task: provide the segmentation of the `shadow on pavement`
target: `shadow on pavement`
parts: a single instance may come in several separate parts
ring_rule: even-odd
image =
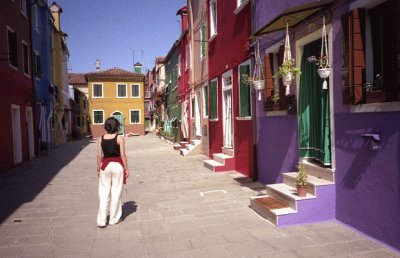
[[[137,208],[137,206],[135,202],[133,201],[127,201],[129,202],[125,202],[122,207],[122,213],[121,220],[123,221],[127,217],[133,213],[136,212]]]
[[[57,148],[51,150],[45,155],[38,157],[31,161],[26,162],[12,169],[0,174],[0,223],[2,223],[22,205],[33,201],[38,194],[47,186],[51,184],[50,181],[60,172],[62,168],[69,165],[68,164],[89,144],[94,141],[88,137],[79,141],[75,141],[69,142]]]

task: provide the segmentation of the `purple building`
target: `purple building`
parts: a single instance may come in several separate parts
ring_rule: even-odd
[[[400,65],[400,3],[395,0],[313,0],[289,1],[255,0],[253,7],[253,27],[254,41],[258,43],[263,62],[265,81],[264,98],[256,103],[258,181],[267,184],[268,197],[251,199],[253,209],[279,226],[333,219],[337,219],[361,232],[400,250]],[[291,56],[300,72],[287,88],[280,79],[274,76],[284,64],[286,31],[287,25],[290,42]],[[296,173],[299,162],[309,175],[308,193],[306,197],[299,197],[295,188]],[[326,60],[332,69],[325,86],[317,71]],[[323,40],[323,23],[326,31],[326,46]],[[322,59],[320,49],[324,50]]]

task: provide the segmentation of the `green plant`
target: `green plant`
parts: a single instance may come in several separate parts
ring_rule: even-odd
[[[308,176],[306,172],[303,170],[305,170],[304,165],[303,163],[299,162],[297,168],[298,168],[298,172],[296,178],[296,187],[303,187],[308,186]]]
[[[294,77],[295,77],[301,73],[299,67],[298,69],[295,65],[295,60],[291,59],[290,60],[286,60],[278,69],[278,72],[274,74],[273,78],[278,78],[283,77],[289,73],[291,72]]]

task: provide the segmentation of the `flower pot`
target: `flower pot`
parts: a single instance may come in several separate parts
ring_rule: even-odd
[[[286,86],[290,85],[293,79],[293,73],[291,72],[288,73],[283,75],[282,78],[283,84]]]
[[[306,197],[307,193],[308,186],[297,186],[297,195],[300,197]]]
[[[330,67],[325,67],[327,68],[319,68],[317,71],[319,75],[322,79],[324,79],[328,78],[332,70]]]
[[[265,89],[265,85],[264,80],[255,80],[254,82],[253,80],[253,85],[254,89],[258,90],[262,90]]]

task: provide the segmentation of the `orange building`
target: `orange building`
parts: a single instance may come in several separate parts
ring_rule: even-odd
[[[98,67],[95,72],[85,74],[85,78],[88,84],[89,102],[90,127],[93,138],[97,138],[105,133],[104,127],[104,123],[107,118],[112,116],[118,119],[121,123],[120,134],[127,135],[145,135],[144,116],[144,81],[145,75],[141,73],[141,64],[135,67],[135,72],[132,72],[117,68],[101,71]]]

